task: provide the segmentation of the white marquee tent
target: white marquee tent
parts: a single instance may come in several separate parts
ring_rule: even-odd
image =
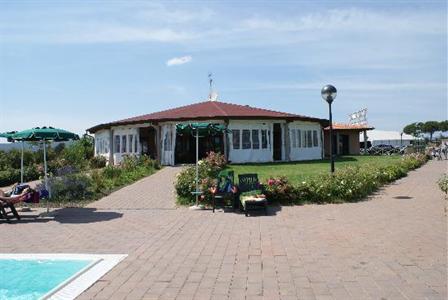
[[[399,147],[400,146],[405,146],[411,144],[411,140],[412,141],[416,139],[412,136],[404,133],[403,132],[402,137],[400,132],[396,131],[392,131],[376,130],[376,129],[368,132],[368,141],[374,146],[382,144],[390,145]]]

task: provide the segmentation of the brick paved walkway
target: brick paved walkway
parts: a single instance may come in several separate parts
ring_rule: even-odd
[[[165,167],[156,173],[137,182],[121,189],[88,206],[91,207],[101,209],[167,209],[175,207],[175,190],[173,184],[176,174],[181,171],[181,167]]]
[[[34,221],[0,225],[2,232],[1,252],[50,252],[127,253],[129,257],[84,293],[78,299],[386,299],[446,299],[447,261],[447,221],[444,211],[445,201],[435,182],[447,168],[446,162],[431,162],[424,167],[385,189],[369,201],[351,204],[270,208],[270,216],[245,217],[241,214],[219,212],[214,214],[209,211],[192,211],[182,208],[167,210],[99,210],[91,208],[61,210],[54,221]]]

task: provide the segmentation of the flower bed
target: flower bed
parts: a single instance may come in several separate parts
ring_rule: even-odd
[[[51,202],[55,203],[64,204],[70,203],[74,205],[78,205],[84,202],[98,199],[124,186],[132,183],[144,177],[155,173],[160,167],[157,161],[155,161],[146,156],[135,157],[126,157],[119,166],[108,166],[102,169],[89,172],[80,172],[75,168],[64,168],[62,172],[57,176],[49,178],[49,186],[51,193]],[[43,183],[36,189],[44,189]]]
[[[211,193],[210,188],[216,185],[217,181],[216,179],[220,171],[224,169],[227,163],[225,157],[221,154],[213,152],[210,152],[205,159],[199,161],[198,165],[199,171],[199,187],[203,194],[201,200],[206,203],[210,203],[211,197]],[[196,190],[196,166],[190,166],[181,171],[177,176],[175,186],[177,194],[177,203],[183,205],[189,205],[195,203],[195,196],[191,193]]]
[[[270,178],[266,184],[266,188],[268,200],[278,202],[282,204],[324,203],[331,203],[354,202],[364,198],[383,185],[391,182],[405,176],[408,172],[421,166],[427,161],[427,156],[420,154],[413,154],[402,157],[399,161],[387,166],[376,166],[372,164],[346,167],[337,171],[334,175],[328,174],[320,175],[307,181],[304,181],[295,186],[289,183],[286,177],[274,178]]]
[[[362,166],[348,166],[340,169],[332,175],[327,173],[316,176],[294,185],[285,176],[268,179],[263,186],[264,193],[269,201],[287,205],[310,203],[332,203],[353,202],[361,200],[382,186],[405,176],[408,172],[421,166],[427,161],[427,156],[420,154],[411,154],[394,161],[388,165],[363,164]],[[199,174],[200,190],[204,192],[202,199],[205,205],[210,202],[211,197],[210,188],[215,185],[218,173],[225,168],[226,162],[222,154],[210,153],[208,157],[199,162]],[[175,186],[178,197],[178,204],[187,205],[195,203],[195,196],[191,193],[196,190],[195,181],[195,165],[183,170],[178,176]]]

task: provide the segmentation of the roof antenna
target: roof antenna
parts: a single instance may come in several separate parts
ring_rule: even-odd
[[[213,90],[213,80],[212,75],[213,75],[210,71],[208,75],[209,81],[209,95],[208,100],[211,101],[217,101],[218,97],[218,93]]]

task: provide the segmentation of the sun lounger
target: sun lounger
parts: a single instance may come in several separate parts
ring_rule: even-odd
[[[261,191],[263,194],[263,186],[259,182],[257,174],[242,174],[237,176],[239,180],[238,187],[238,193],[240,201],[240,207],[247,217],[250,210],[260,209],[264,209],[266,215],[268,214],[267,205],[267,199],[264,197],[257,197],[253,196],[245,197],[244,194],[245,193],[253,191]]]
[[[5,219],[9,222],[11,218],[11,215],[18,220],[20,220],[20,216],[17,211],[15,207],[16,204],[27,201],[34,198],[34,191],[30,191],[28,192],[18,196],[6,197],[0,197],[0,217]]]

